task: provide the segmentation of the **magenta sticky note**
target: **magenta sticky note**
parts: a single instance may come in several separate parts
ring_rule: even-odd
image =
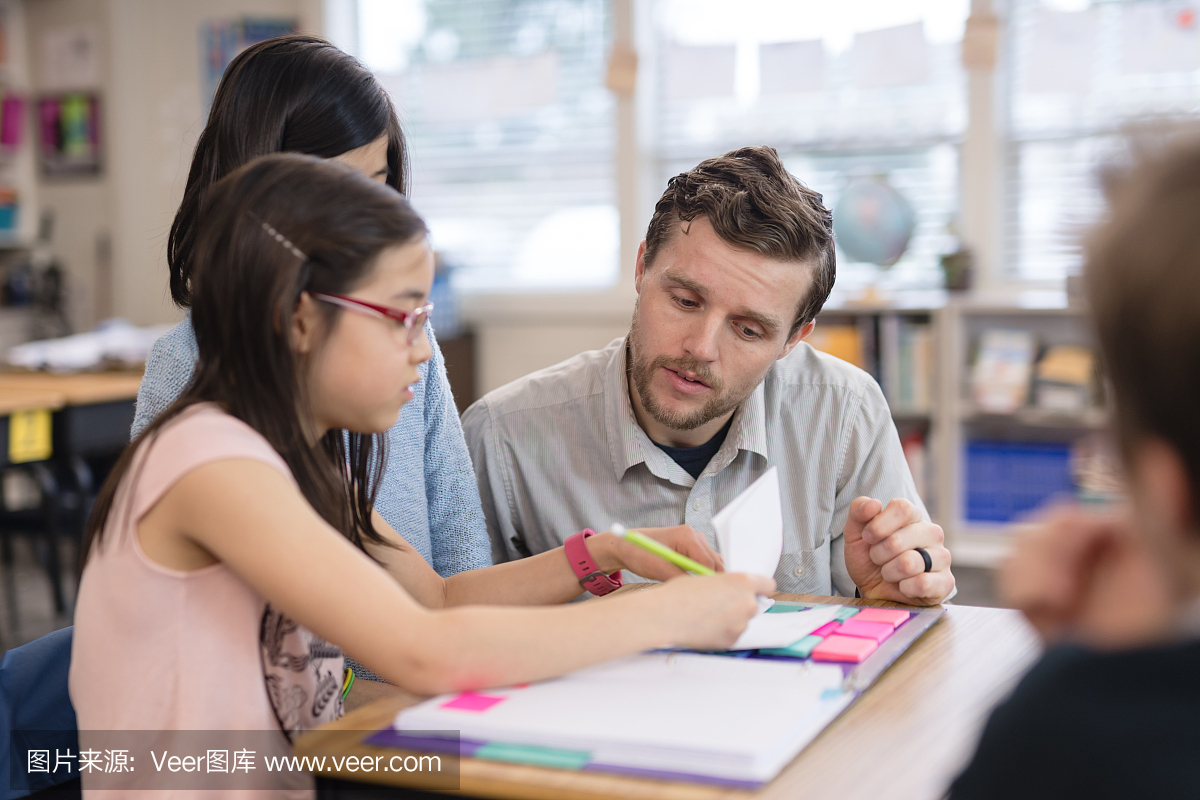
[[[856,662],[860,662],[877,648],[877,643],[872,639],[838,635],[832,635],[827,637],[813,649],[812,658],[817,661]]]
[[[442,704],[439,708],[476,712],[486,711],[506,699],[505,697],[488,695],[472,692],[463,692],[456,697]]]
[[[838,629],[841,623],[836,621],[832,621],[827,623],[814,631],[811,635],[821,637],[826,636]]]
[[[891,624],[893,628],[898,627],[908,620],[910,612],[901,609],[879,608],[864,608],[854,619],[867,622]]]
[[[893,634],[895,629],[890,623],[880,622],[861,621],[855,618],[848,621],[839,628],[838,633],[842,635],[871,639],[877,642],[881,642]]]

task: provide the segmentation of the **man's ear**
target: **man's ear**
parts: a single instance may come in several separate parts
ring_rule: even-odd
[[[310,354],[315,348],[317,343],[317,335],[322,319],[315,299],[307,292],[302,292],[291,319],[290,339],[293,350],[298,353],[304,355]]]
[[[645,257],[646,243],[643,239],[639,246],[635,267],[635,289],[640,296],[642,280],[645,272]]]
[[[810,335],[815,328],[816,323],[814,319],[801,327],[787,342],[782,352],[778,358],[782,358],[789,354],[798,344]]]

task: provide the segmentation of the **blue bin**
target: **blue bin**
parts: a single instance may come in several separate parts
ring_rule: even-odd
[[[1070,445],[1066,443],[1012,442],[975,440],[968,442],[966,449],[965,507],[967,520],[981,522],[1011,522],[1058,496],[1075,496],[1070,466]]]

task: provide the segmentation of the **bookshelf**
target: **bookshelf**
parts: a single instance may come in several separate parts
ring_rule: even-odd
[[[1030,292],[1002,295],[951,296],[944,292],[897,293],[885,303],[852,303],[833,298],[819,316],[817,330],[834,328],[837,347],[829,350],[871,372],[884,390],[919,489],[933,519],[944,528],[957,565],[994,567],[1008,554],[1016,519],[988,519],[998,515],[980,502],[980,491],[1006,488],[1003,479],[989,480],[987,469],[1019,464],[1033,482],[1048,467],[1060,481],[1064,463],[1075,464],[1077,451],[1092,452],[1107,426],[1107,414],[1101,404],[1072,409],[1038,407],[1033,396],[1009,414],[983,408],[972,398],[972,365],[986,330],[1009,329],[1032,332],[1040,356],[1055,346],[1094,349],[1084,312],[1069,305],[1063,292]],[[821,338],[814,336],[814,346],[827,350]],[[848,332],[857,332],[857,353]]]

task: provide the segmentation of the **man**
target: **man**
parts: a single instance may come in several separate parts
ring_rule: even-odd
[[[596,519],[646,526],[688,524],[716,543],[711,517],[771,466],[779,467],[784,503],[784,549],[775,577],[780,591],[851,595],[921,604],[938,603],[955,589],[941,529],[930,523],[913,485],[888,408],[878,385],[864,372],[802,344],[832,287],[836,270],[831,216],[819,197],[788,173],[773,148],[759,147],[735,150],[673,178],[656,207],[636,263],[637,302],[629,335],[599,351],[586,352],[487,394],[463,418],[496,560],[507,560],[561,546],[563,539]]]

